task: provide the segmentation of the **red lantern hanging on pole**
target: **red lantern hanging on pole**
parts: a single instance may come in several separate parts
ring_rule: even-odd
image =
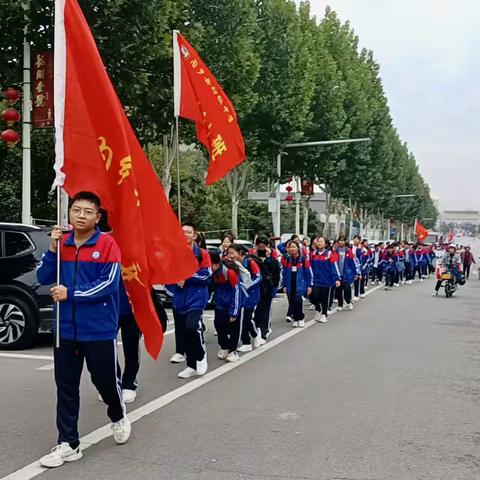
[[[291,203],[294,199],[294,197],[290,194],[289,194],[285,197],[285,201],[288,203]]]
[[[286,187],[286,191],[289,193],[291,193],[293,191],[293,187],[289,185]]]
[[[7,147],[12,148],[19,142],[20,138],[20,134],[17,132],[11,129],[7,129],[0,134],[0,136],[2,140],[7,146]]]
[[[4,93],[5,97],[7,100],[9,105],[12,105],[18,101],[20,97],[20,92],[12,87],[8,87],[6,91]]]
[[[8,127],[12,127],[15,123],[19,122],[21,118],[21,116],[19,112],[13,108],[10,107],[8,108],[2,112],[2,117],[5,122],[6,122]]]

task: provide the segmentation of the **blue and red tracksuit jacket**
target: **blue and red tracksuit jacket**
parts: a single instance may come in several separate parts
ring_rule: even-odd
[[[362,276],[368,274],[370,270],[371,262],[372,258],[371,251],[365,247],[361,247],[360,252],[358,255],[360,264],[360,271]]]
[[[427,260],[424,255],[423,250],[413,250],[410,255],[411,263],[413,267],[422,266],[427,264]]]
[[[97,228],[88,241],[78,248],[75,244],[73,231],[63,237],[60,253],[60,283],[67,288],[67,300],[60,303],[60,338],[77,341],[98,341],[115,339],[118,331],[119,301],[119,286],[121,271],[121,258],[120,251],[113,237],[108,234],[102,234]],[[56,282],[56,254],[47,250],[37,268],[37,277],[40,284],[48,285]]]
[[[335,254],[327,250],[320,251],[318,248],[310,253],[310,262],[313,278],[313,286],[320,287],[331,287],[335,286],[335,282],[340,280],[340,274]]]
[[[240,283],[240,275],[233,269],[221,264],[220,269],[212,274],[212,278],[214,286],[215,309],[229,312],[230,317],[238,317],[244,304],[245,298]]]
[[[292,290],[291,280],[292,274],[292,269],[296,269],[296,296],[306,296],[308,288],[312,287],[312,271],[310,266],[309,257],[301,255],[297,257],[296,261],[292,256],[282,257],[282,279],[283,281],[282,286],[286,289],[289,296]]]
[[[182,288],[176,284],[165,285],[166,292],[172,299],[172,306],[178,313],[183,314],[197,310],[204,310],[207,306],[209,297],[208,286],[212,274],[210,257],[207,251],[194,244],[193,248],[193,252],[198,260],[199,265],[199,269],[193,276],[186,280]]]
[[[350,284],[354,282],[355,278],[359,273],[359,265],[351,248],[345,247],[346,251],[344,260],[343,271],[339,272],[342,281],[347,284]],[[340,254],[339,253],[339,247],[335,250],[336,260],[338,262]]]
[[[382,267],[385,274],[388,272],[396,272],[396,260],[394,252],[385,252],[384,256],[382,260]]]
[[[246,292],[248,296],[244,300],[244,308],[253,308],[257,306],[260,300],[260,286],[262,279],[260,268],[255,261],[250,258],[245,258],[243,262],[243,266],[250,272],[252,283]]]

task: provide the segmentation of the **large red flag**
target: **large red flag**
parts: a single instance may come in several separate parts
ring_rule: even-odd
[[[239,127],[234,107],[214,76],[193,48],[179,32],[174,31],[173,38],[174,64],[174,92],[175,116],[180,116],[195,121],[198,139],[209,151],[211,159],[206,180],[208,186],[224,177],[228,172],[246,159],[245,148],[242,134]]]
[[[144,334],[146,347],[151,356],[157,358],[164,336],[150,296],[152,285],[160,283],[175,283],[191,276],[199,267],[192,251],[188,247],[177,219],[166,198],[159,180],[144,153],[133,131],[107,74],[86,21],[76,0],[56,0],[55,23],[55,67],[56,179],[54,185],[62,185],[69,195],[84,190],[93,191],[101,198],[102,204],[108,211],[110,224],[122,255],[122,276],[139,326]]]
[[[419,221],[417,219],[416,224],[416,234],[419,241],[422,242],[427,238],[429,233],[425,226]]]

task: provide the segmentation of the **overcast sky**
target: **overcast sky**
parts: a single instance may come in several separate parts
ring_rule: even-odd
[[[381,66],[381,74],[395,124],[403,140],[407,142],[415,155],[422,174],[431,187],[432,196],[439,199],[441,209],[480,209],[480,163],[479,159],[480,127],[480,0],[311,0],[312,11],[319,18],[323,16],[326,5],[330,5],[339,15],[342,20],[349,20],[360,40],[360,45],[374,51],[375,57]]]

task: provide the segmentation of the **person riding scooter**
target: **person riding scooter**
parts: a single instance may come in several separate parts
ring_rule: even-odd
[[[458,283],[463,284],[462,263],[461,257],[459,253],[457,253],[457,248],[455,244],[449,244],[447,251],[439,261],[438,263],[439,267],[437,273],[437,282],[433,296],[437,296],[443,282],[442,275],[444,273],[449,273],[453,276],[455,285]]]

